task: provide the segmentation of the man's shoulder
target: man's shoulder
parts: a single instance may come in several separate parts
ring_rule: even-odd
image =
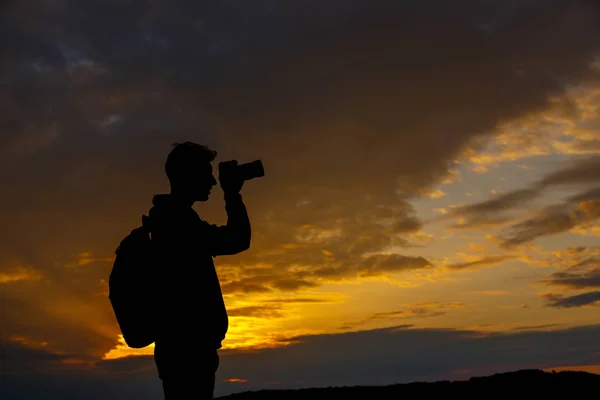
[[[209,222],[201,218],[199,214],[192,208],[185,210],[181,210],[173,213],[171,221],[171,226],[175,229],[179,229],[187,231],[203,231],[211,226]]]
[[[202,224],[202,221],[196,212],[191,208],[187,209],[171,207],[165,207],[163,208],[152,208],[149,213],[149,216],[153,226],[157,229],[164,230],[187,230],[192,227]]]

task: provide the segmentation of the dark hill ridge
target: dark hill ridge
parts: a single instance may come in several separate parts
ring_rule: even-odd
[[[354,398],[374,400],[401,399],[408,395],[442,395],[454,394],[458,395],[471,394],[490,398],[499,393],[508,394],[517,398],[533,396],[538,399],[541,394],[551,394],[555,396],[573,396],[584,395],[591,398],[597,397],[600,390],[600,375],[583,372],[566,371],[562,372],[545,372],[541,370],[522,370],[514,372],[502,373],[484,377],[473,377],[466,381],[455,381],[421,382],[383,386],[368,386],[338,387],[290,390],[265,390],[239,393],[217,398],[221,400],[310,400],[339,398],[343,399]]]

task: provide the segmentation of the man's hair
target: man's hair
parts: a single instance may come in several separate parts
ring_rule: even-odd
[[[215,159],[217,152],[207,147],[207,146],[187,141],[182,143],[174,143],[172,149],[168,155],[165,165],[165,171],[169,180],[173,180],[178,176],[184,176],[193,166],[203,162],[210,163]]]

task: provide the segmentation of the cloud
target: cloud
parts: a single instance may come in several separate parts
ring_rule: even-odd
[[[458,219],[460,221],[447,227],[454,229],[473,229],[477,230],[489,226],[507,226],[514,231],[513,238],[505,240],[502,246],[509,247],[531,241],[540,236],[550,235],[564,232],[576,227],[583,222],[582,218],[586,221],[597,218],[597,202],[600,197],[600,189],[594,186],[600,185],[600,157],[593,156],[575,160],[569,165],[547,174],[528,188],[514,190],[488,200],[470,204],[455,206],[447,210],[438,220]],[[562,204],[550,205],[540,209],[537,216],[527,218],[527,207],[540,198],[549,190],[557,187],[563,187],[579,189],[586,188],[579,193],[567,197]],[[571,208],[579,206],[586,216],[572,215]]]
[[[3,343],[3,359],[14,368],[8,369],[7,368],[6,373],[23,373],[28,370],[24,366],[40,368],[45,363],[59,362],[67,360],[74,356],[69,354],[60,354],[49,352],[43,349],[43,344],[38,348],[32,348],[25,345],[21,344],[19,338],[15,338],[15,340],[7,341]]]
[[[529,218],[515,224],[510,227],[510,232],[504,236],[500,246],[502,248],[509,249],[522,244],[530,242],[539,237],[561,233],[568,231],[577,225],[577,218],[562,206],[555,206],[542,209],[536,216]]]
[[[17,266],[12,268],[8,268],[4,271],[0,271],[0,284],[6,284],[19,281],[26,280],[37,280],[41,279],[42,275],[40,272],[33,269],[22,266]]]
[[[293,304],[314,303],[327,303],[331,301],[326,299],[312,298],[286,298],[280,299],[274,298],[276,299],[270,299],[266,301],[269,302],[274,302],[286,304]]]
[[[461,222],[448,226],[454,229],[480,229],[486,226],[499,226],[504,228],[500,235],[499,246],[504,249],[508,249],[531,242],[540,237],[559,234],[588,225],[600,218],[600,189],[593,185],[600,184],[600,157],[595,156],[578,160],[568,167],[557,170],[548,174],[535,183],[531,188],[514,190],[495,198],[476,203],[454,207],[441,217],[442,220],[458,218]],[[569,186],[577,188],[588,186],[588,188],[576,194],[567,196],[562,203],[543,206],[533,213],[523,208],[533,201],[540,198],[547,190],[557,186]],[[514,210],[520,210],[522,215],[515,215]]]
[[[280,311],[280,307],[274,306],[248,306],[244,307],[231,308],[227,310],[230,317],[247,317],[270,318],[278,318],[282,316]]]
[[[596,154],[600,153],[600,140],[591,139],[589,140],[580,140],[566,143],[557,141],[553,142],[553,146],[560,150],[561,153],[573,155],[573,154],[580,155],[587,155]]]
[[[591,185],[598,184],[599,180],[600,166],[600,156],[592,156],[582,160],[578,160],[572,165],[565,168],[549,174],[539,182],[541,186],[572,185]]]
[[[58,354],[45,349],[35,349],[9,342],[3,344],[2,394],[4,399],[13,400],[21,399],[56,398],[75,400],[83,397],[95,400],[102,400],[107,398],[124,399],[133,394],[149,399],[161,400],[162,392],[152,357],[134,357],[122,360],[117,369],[103,363],[76,363],[78,354]]]
[[[390,273],[407,270],[411,270],[429,267],[433,266],[430,262],[422,257],[409,257],[396,254],[392,254],[386,255],[380,254],[367,257],[359,268],[359,276],[376,276],[382,273]]]
[[[548,306],[556,308],[569,308],[587,306],[600,306],[600,291],[593,292],[589,292],[570,296],[565,296],[554,294],[549,294],[545,297],[548,301]]]
[[[535,367],[551,363],[564,364],[576,360],[593,365],[596,361],[593,354],[595,350],[594,334],[598,333],[598,327],[591,326],[582,328],[558,330],[546,332],[540,331],[517,332],[504,334],[479,335],[474,332],[430,329],[393,328],[331,335],[308,336],[300,339],[296,345],[271,350],[245,358],[242,354],[223,358],[221,376],[231,376],[242,377],[255,387],[265,381],[281,381],[280,388],[321,386],[386,384],[419,380],[433,380],[451,377],[451,371],[461,369],[476,371],[477,375],[529,367]],[[267,372],[257,370],[250,372],[240,364],[261,366],[263,360],[286,360]],[[546,343],[555,343],[545,352],[534,351],[542,347]],[[288,377],[287,367],[293,374],[293,379]]]
[[[508,228],[506,232],[502,234],[501,248],[509,249],[519,245],[531,242],[540,237],[559,234],[578,228],[584,227],[594,223],[600,216],[600,200],[593,199],[579,202],[567,202],[558,205],[548,206],[542,209],[535,215],[518,222]]]
[[[319,298],[269,298],[255,304],[260,304],[256,305],[234,307],[227,308],[229,317],[245,317],[263,319],[279,318],[284,317],[286,307],[307,304],[324,304],[336,302],[335,299]]]
[[[217,378],[216,396],[245,390],[364,385],[380,385],[418,381],[430,381],[459,378],[453,371],[466,370],[477,376],[528,368],[553,368],[572,365],[597,365],[597,338],[600,333],[600,326],[590,326],[550,330],[543,328],[498,334],[483,334],[468,330],[414,329],[407,326],[347,333],[297,337],[293,344],[285,347],[245,353],[222,352]],[[89,398],[96,400],[109,397],[116,400],[131,398],[132,393],[151,400],[161,398],[162,393],[151,355],[99,362],[94,369],[79,373],[53,375],[51,380],[35,374],[13,376],[5,384],[6,399],[33,398],[40,391],[50,398],[59,393],[66,400],[81,398],[81,393],[89,393]],[[244,385],[228,382],[232,378],[246,380]]]
[[[243,192],[253,221],[253,245],[248,254],[216,260],[227,294],[295,291],[335,281],[369,279],[429,268],[430,256],[399,251],[414,246],[412,235],[418,234],[423,224],[410,202],[450,175],[456,158],[477,147],[477,139],[493,137],[501,121],[514,121],[556,106],[552,99],[564,97],[566,83],[592,85],[599,77],[589,66],[597,47],[598,13],[579,1],[468,1],[457,5],[442,1],[280,1],[179,2],[83,2],[67,7],[60,2],[5,2],[1,30],[8,44],[0,50],[3,81],[0,148],[1,218],[7,228],[0,232],[0,266],[27,265],[44,275],[44,280],[11,282],[4,299],[14,305],[3,324],[10,333],[47,341],[52,349],[85,354],[103,354],[116,343],[118,331],[106,298],[98,295],[110,270],[110,260],[120,239],[141,222],[154,193],[168,190],[162,165],[172,142],[190,139],[217,148],[220,159],[263,160],[267,176],[247,184]],[[225,221],[221,200],[197,207],[203,217],[212,222]],[[96,262],[74,268],[82,253],[90,253]]]
[[[583,289],[600,287],[600,267],[597,267],[588,271],[584,271],[575,273],[571,272],[557,272],[551,275],[545,282],[550,285],[561,286],[573,289]]]
[[[240,278],[229,278],[235,276],[239,276],[239,272],[243,270],[245,266],[227,265],[222,277],[223,292],[227,294],[244,293],[294,292],[304,289],[316,287],[328,282],[336,282],[353,281],[359,278],[380,278],[391,274],[415,271],[433,267],[433,263],[422,257],[414,257],[397,254],[377,254],[364,257],[359,261],[351,259],[351,251],[348,256],[342,255],[340,260],[330,256],[322,256],[323,261],[309,265],[305,261],[291,262],[287,265],[284,253],[275,268],[268,268],[260,272],[247,272]],[[360,260],[359,254],[355,256]]]
[[[511,293],[503,290],[481,290],[479,291],[474,291],[464,292],[467,294],[472,294],[488,296],[502,296],[510,294]]]
[[[394,311],[373,313],[360,321],[352,323],[345,323],[340,329],[355,329],[361,325],[376,320],[399,320],[415,318],[430,317],[434,317],[444,315],[449,311],[462,308],[466,306],[466,304],[459,302],[452,302],[448,303],[438,302],[424,302],[408,305],[402,309],[398,309]],[[405,326],[410,328],[410,325]]]
[[[0,301],[5,307],[0,319],[3,337],[12,338],[19,338],[28,343],[46,343],[47,350],[59,354],[67,353],[75,355],[81,360],[94,360],[100,358],[117,344],[119,329],[114,320],[111,309],[105,305],[107,298],[86,290],[78,292],[65,284],[54,287],[50,282],[30,281],[21,281],[4,285],[0,297]]]
[[[513,328],[514,331],[528,331],[533,330],[537,331],[549,328],[554,328],[558,326],[560,324],[546,324],[542,325],[535,325],[521,326]]]
[[[294,291],[314,287],[327,282],[336,282],[385,276],[390,274],[414,271],[432,267],[432,263],[423,257],[381,252],[390,246],[399,243],[392,241],[393,232],[410,229],[411,221],[406,224],[401,222],[388,226],[376,223],[365,223],[358,227],[348,219],[340,217],[336,227],[320,228],[314,225],[304,225],[296,229],[296,239],[290,243],[280,245],[279,249],[270,249],[263,252],[259,251],[241,258],[237,263],[223,264],[221,268],[221,279],[225,293],[240,293],[279,291]],[[257,264],[263,266],[257,269],[247,268]]]
[[[539,191],[535,189],[520,189],[477,203],[453,207],[443,216],[443,220],[459,218],[464,221],[450,226],[455,229],[479,229],[487,225],[503,225],[513,219],[502,214],[517,208],[524,207],[539,196]]]
[[[536,282],[548,289],[540,294],[546,302],[546,306],[557,308],[567,308],[597,306],[600,300],[599,293],[596,289],[600,286],[600,270],[598,266],[600,254],[600,248],[582,246],[554,252],[551,258],[541,263],[542,267],[555,267],[557,271]]]
[[[445,267],[451,270],[470,270],[482,267],[499,264],[512,259],[517,258],[512,255],[490,255],[485,257],[481,258],[460,263],[449,264]]]
[[[484,173],[504,163],[512,163],[523,160],[531,161],[548,156],[556,156],[560,158],[578,156],[593,156],[598,154],[597,141],[597,128],[600,121],[598,110],[600,103],[600,86],[596,83],[591,85],[577,85],[571,86],[563,97],[553,97],[551,106],[538,113],[533,113],[516,120],[500,122],[497,135],[479,143],[479,149],[471,149],[464,154],[465,158],[460,162],[465,166],[470,166],[475,172]],[[589,66],[595,71],[600,72],[595,62]],[[532,169],[527,165],[519,164],[520,168]]]
[[[537,191],[530,189],[520,189],[483,202],[455,207],[451,211],[451,215],[458,216],[484,214],[491,213],[495,213],[517,206],[521,206],[525,202],[532,200],[538,195]]]

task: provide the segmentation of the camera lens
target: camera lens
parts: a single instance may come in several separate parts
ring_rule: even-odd
[[[238,168],[242,177],[245,181],[264,176],[264,168],[261,160],[255,160],[255,161],[248,163],[238,165]]]

